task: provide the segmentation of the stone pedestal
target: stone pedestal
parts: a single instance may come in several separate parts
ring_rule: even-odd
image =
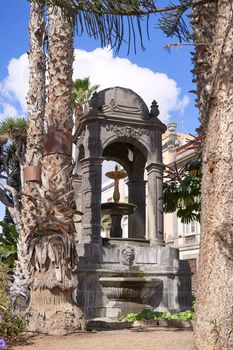
[[[147,307],[161,311],[168,310],[172,312],[177,312],[191,308],[191,275],[189,267],[183,262],[179,261],[179,253],[177,249],[163,246],[151,247],[149,241],[117,238],[113,239],[103,239],[103,243],[99,248],[100,263],[94,269],[85,264],[78,269],[79,283],[77,303],[83,310],[87,318],[104,317],[118,317],[131,312],[138,312]]]

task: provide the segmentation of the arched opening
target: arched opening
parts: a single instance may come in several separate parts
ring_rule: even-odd
[[[104,149],[103,154],[104,159],[102,171],[102,222],[105,227],[105,236],[118,238],[141,239],[146,239],[146,183],[144,177],[146,158],[142,151],[134,145],[128,142],[121,142],[117,141],[110,144]],[[113,205],[114,180],[109,180],[105,186],[103,184],[108,180],[104,177],[106,170],[114,170],[116,164],[120,165],[118,166],[119,171],[123,171],[128,175],[118,181],[118,185],[121,195],[120,203]],[[113,225],[115,225],[113,221],[118,219],[112,214],[114,213],[117,215],[118,208],[121,225],[121,229],[117,226],[119,232],[114,232]],[[106,213],[108,213],[108,218],[106,217]],[[106,204],[110,202],[113,204]],[[112,220],[111,223],[110,216]]]

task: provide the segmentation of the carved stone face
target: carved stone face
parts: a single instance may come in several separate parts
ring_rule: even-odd
[[[128,266],[132,266],[134,262],[135,258],[135,252],[133,248],[129,247],[125,247],[125,248],[121,250],[120,255],[120,260],[121,264]]]

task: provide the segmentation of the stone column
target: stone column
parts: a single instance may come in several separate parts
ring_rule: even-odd
[[[127,184],[128,184],[128,202],[136,205],[137,207],[134,214],[128,216],[128,237],[131,238],[145,239],[145,189],[146,181],[139,179],[130,179]]]
[[[75,202],[77,211],[83,212],[82,211],[82,175],[80,174],[77,174],[73,175],[73,187],[75,195]],[[82,218],[81,215],[77,215],[77,213],[74,218],[75,223],[75,227],[77,235],[77,241],[80,241],[81,237],[81,231],[82,233],[81,226],[81,222]]]
[[[149,238],[152,245],[165,245],[164,241],[163,232],[163,199],[162,201],[163,193],[163,173],[164,167],[162,163],[152,163],[147,166],[148,182],[148,205],[147,203],[148,227]]]
[[[82,219],[82,234],[81,243],[97,243],[100,241],[101,225],[101,180],[102,162],[102,158],[85,158],[80,161],[82,168],[82,210],[83,214]]]

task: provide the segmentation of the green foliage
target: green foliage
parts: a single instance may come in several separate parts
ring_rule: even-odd
[[[195,220],[200,222],[201,198],[201,160],[195,160],[186,166],[184,175],[175,177],[171,180],[164,183],[163,191],[164,209],[164,213],[171,213],[177,211],[177,215],[181,220],[182,223],[188,223]]]
[[[0,225],[3,229],[3,231],[0,235],[0,258],[2,262],[10,268],[14,268],[14,263],[17,258],[17,249],[18,233],[15,227],[16,226],[12,224],[8,224],[1,220]]]
[[[98,39],[103,47],[109,46],[118,52],[123,43],[128,46],[128,53],[132,45],[135,52],[138,44],[144,49],[143,40],[146,34],[149,39],[149,21],[150,15],[158,15],[158,21],[154,23],[158,27],[168,36],[177,36],[180,40],[189,40],[190,36],[186,22],[184,19],[185,12],[192,7],[215,1],[216,0],[198,0],[193,3],[193,0],[175,0],[164,6],[161,0],[161,7],[157,6],[159,1],[153,0],[149,1],[145,0],[137,1],[139,0],[107,0],[103,1],[97,0],[88,1],[66,0],[31,0],[31,1],[44,3],[50,5],[62,7],[64,13],[70,17],[73,22],[74,18],[76,22],[77,35],[81,35],[85,32],[94,39]]]
[[[8,340],[13,339],[17,336],[24,330],[26,325],[24,321],[14,312],[13,307],[13,302],[10,293],[11,277],[9,268],[4,264],[0,262],[0,337],[3,337]]]
[[[172,6],[168,6],[166,11],[161,14],[161,18],[159,20],[159,28],[169,37],[173,36],[177,36],[180,41],[189,41],[191,35],[187,24],[183,17],[185,12],[192,6],[193,2],[193,0],[179,0],[179,8],[177,7]]]
[[[5,135],[5,133],[9,137],[13,139],[16,137],[23,136],[25,136],[27,128],[27,120],[24,118],[9,118],[11,117],[4,119],[0,124],[0,133],[1,135]]]
[[[138,320],[153,320],[166,319],[170,320],[174,319],[179,320],[193,320],[194,318],[194,312],[192,308],[192,310],[188,310],[177,313],[173,313],[173,314],[167,311],[162,312],[154,311],[150,309],[144,309],[144,310],[138,313],[130,313],[120,318],[120,321],[128,322],[132,322]]]
[[[72,101],[74,109],[77,105],[82,105],[88,102],[90,99],[92,95],[99,87],[99,85],[90,86],[90,82],[89,77],[87,77],[83,79],[77,79],[73,82],[72,93]]]

